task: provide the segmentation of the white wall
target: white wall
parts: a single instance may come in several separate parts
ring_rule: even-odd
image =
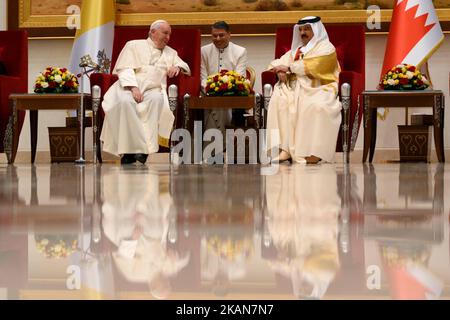
[[[7,0],[0,0],[0,30],[6,30],[7,28],[7,6],[6,4]]]
[[[68,66],[72,44],[72,40],[29,40],[29,90],[32,91],[35,75],[49,65]],[[234,42],[247,48],[250,64],[255,70],[257,74],[255,88],[257,92],[261,92],[260,74],[273,58],[275,40],[274,36],[233,37]],[[367,35],[366,40],[366,89],[374,89],[378,81],[386,43],[387,35]],[[449,88],[449,79],[450,65],[448,57],[450,56],[450,35],[446,35],[445,41],[439,50],[431,57],[429,66],[435,88],[442,90],[446,93],[447,108],[450,107]],[[386,121],[379,121],[377,135],[377,149],[398,149],[396,124],[403,124],[405,112],[401,109],[391,110]],[[44,111],[39,113],[39,123],[38,150],[43,151],[49,150],[47,126],[64,126],[65,120],[65,111]],[[27,117],[20,139],[19,150],[23,151],[30,150],[29,122]],[[450,150],[450,131],[447,124],[445,131],[445,147]],[[362,149],[363,134],[361,129],[355,149]],[[447,123],[449,122],[450,112],[448,108],[445,117]],[[207,43],[210,38],[204,37],[201,42]],[[87,150],[92,143],[87,139]],[[431,113],[431,109],[427,109],[415,111],[426,111]]]

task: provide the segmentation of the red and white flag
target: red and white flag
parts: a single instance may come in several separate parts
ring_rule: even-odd
[[[419,67],[426,62],[431,55],[437,50],[444,40],[444,36],[433,4],[432,0],[396,0],[393,12],[383,66],[381,73],[382,78],[390,68],[402,63],[409,64]]]
[[[420,69],[427,61],[430,56],[437,50],[444,40],[444,36],[433,4],[432,0],[396,0],[393,11],[385,54],[383,65],[381,72],[380,79],[393,67],[399,64],[408,64],[416,66]],[[384,120],[389,110],[385,108],[378,108],[378,116]]]

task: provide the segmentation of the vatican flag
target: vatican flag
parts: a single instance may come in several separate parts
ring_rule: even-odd
[[[83,69],[79,67],[82,57],[89,55],[94,63],[98,64],[100,68],[100,72],[109,73],[111,64],[112,49],[113,43],[115,15],[115,0],[83,0],[82,3],[80,18],[80,25],[76,32],[69,66],[69,70],[73,73],[79,75]],[[83,92],[90,93],[90,85],[88,77],[84,76],[83,81]]]

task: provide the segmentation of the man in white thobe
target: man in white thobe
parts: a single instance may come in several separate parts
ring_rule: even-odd
[[[171,26],[165,20],[157,20],[150,27],[149,37],[145,40],[134,40],[127,43],[119,55],[113,73],[119,75],[119,81],[113,84],[105,94],[102,106],[105,113],[105,117],[101,137],[104,151],[117,155],[122,155],[121,164],[133,163],[137,160],[145,164],[148,154],[157,152],[160,145],[168,147],[169,138],[173,127],[174,117],[170,109],[166,90],[167,84],[166,79],[178,76],[180,72],[190,74],[189,66],[180,58],[175,50],[167,46],[171,33]]]
[[[231,35],[229,25],[223,21],[218,21],[212,25],[211,32],[213,42],[201,48],[201,87],[204,90],[208,76],[219,72],[222,70],[235,71],[246,78],[247,58],[247,50],[243,47],[237,45],[230,41]],[[205,122],[205,129],[213,128],[221,130],[225,138],[225,126],[231,124],[232,117],[235,123],[239,125],[243,123],[243,109],[238,109],[231,111],[231,109],[217,109],[213,110],[205,110],[204,116]]]
[[[279,81],[275,86],[269,105],[267,127],[267,150],[280,149],[280,154],[271,161],[280,161],[291,160],[301,163],[317,163],[321,160],[328,162],[334,161],[335,149],[341,118],[341,104],[338,98],[338,83],[340,69],[335,48],[329,40],[326,30],[319,17],[306,17],[298,22],[294,27],[291,49],[279,59],[274,60],[268,68],[278,75]],[[273,130],[278,130],[280,141],[272,138]]]

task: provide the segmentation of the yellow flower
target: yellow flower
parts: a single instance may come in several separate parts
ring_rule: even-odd
[[[217,87],[213,90],[217,92],[218,90],[219,92],[219,87]]]
[[[215,88],[216,87],[215,83],[211,83],[210,88]]]
[[[397,79],[398,77],[397,73],[396,75],[395,73],[392,77],[393,79]]]

